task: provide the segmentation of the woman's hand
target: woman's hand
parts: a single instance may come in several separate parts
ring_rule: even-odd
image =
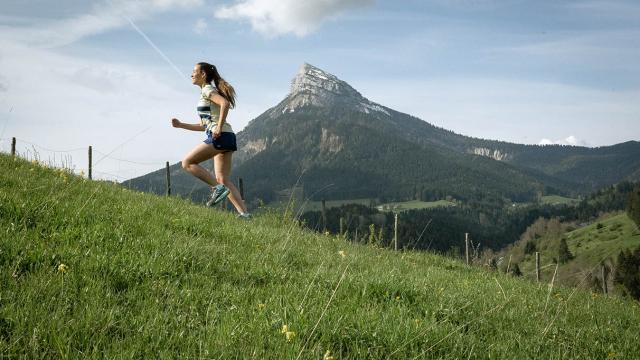
[[[214,128],[213,134],[212,134],[214,139],[218,139],[220,137],[221,133],[221,127],[219,125],[215,125],[217,126]]]
[[[172,118],[171,123],[172,121],[172,125],[174,128],[178,128],[181,127],[181,123],[178,119],[174,118]]]

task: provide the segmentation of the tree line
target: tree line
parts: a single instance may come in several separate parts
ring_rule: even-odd
[[[618,256],[616,270],[614,277],[614,283],[619,286],[623,294],[640,301],[640,247],[632,251],[631,250],[621,251]],[[631,193],[629,197],[626,210],[628,215],[634,222],[636,226],[636,233],[640,224],[640,186],[636,186]]]
[[[459,252],[464,239],[464,233],[470,233],[474,243],[489,249],[498,250],[517,241],[530,225],[540,218],[556,218],[564,222],[570,221],[587,222],[606,212],[624,210],[628,203],[628,199],[635,185],[629,181],[600,190],[584,198],[576,205],[546,205],[539,203],[517,206],[502,198],[488,196],[473,198],[466,202],[458,201],[456,206],[404,211],[398,214],[400,224],[398,232],[402,247],[444,253]],[[340,218],[342,218],[344,229],[350,239],[359,242],[370,235],[370,224],[374,225],[381,244],[388,244],[393,235],[393,213],[378,211],[373,205],[348,204],[326,210],[324,224],[321,211],[307,211],[301,217],[306,226],[317,231],[328,231],[337,235],[340,230]]]

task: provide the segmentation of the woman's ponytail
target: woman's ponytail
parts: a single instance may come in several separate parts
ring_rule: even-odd
[[[205,73],[206,75],[206,81],[209,83],[214,82],[215,86],[219,91],[220,95],[224,97],[230,104],[230,108],[235,108],[235,103],[236,95],[235,90],[227,81],[222,78],[218,72],[216,67],[208,63],[202,62],[198,64]]]
[[[216,88],[223,94],[220,94],[229,101],[231,109],[235,107],[235,96],[236,98],[235,90],[227,81],[220,77],[216,83],[215,81]]]

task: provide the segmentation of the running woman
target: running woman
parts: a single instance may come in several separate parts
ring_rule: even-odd
[[[211,196],[207,203],[208,206],[216,205],[228,196],[233,205],[239,213],[239,217],[249,220],[251,216],[248,212],[239,192],[230,179],[233,152],[237,150],[236,137],[230,125],[226,120],[228,110],[235,107],[235,89],[220,76],[215,66],[207,63],[202,62],[195,65],[191,77],[192,83],[201,88],[201,94],[197,107],[200,118],[200,124],[189,124],[180,122],[177,118],[172,118],[172,127],[195,131],[205,131],[207,138],[186,155],[182,162],[183,169],[213,187]],[[215,176],[198,164],[213,157]]]

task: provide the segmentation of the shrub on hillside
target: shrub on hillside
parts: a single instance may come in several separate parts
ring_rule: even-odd
[[[523,275],[520,268],[518,264],[514,264],[510,271],[511,275],[519,277]]]
[[[525,245],[524,252],[526,255],[535,253],[537,250],[535,242],[531,240],[528,240]]]
[[[640,186],[636,186],[633,191],[629,194],[626,211],[629,217],[634,221],[637,226],[640,226]]]
[[[558,252],[558,260],[560,264],[563,264],[567,262],[572,259],[573,259],[573,254],[571,253],[569,249],[565,238],[560,239],[560,244]]]
[[[620,287],[625,296],[630,296],[637,300],[640,300],[640,247],[634,251],[626,250],[628,251],[621,251],[618,256],[617,265],[614,278],[614,283]]]

